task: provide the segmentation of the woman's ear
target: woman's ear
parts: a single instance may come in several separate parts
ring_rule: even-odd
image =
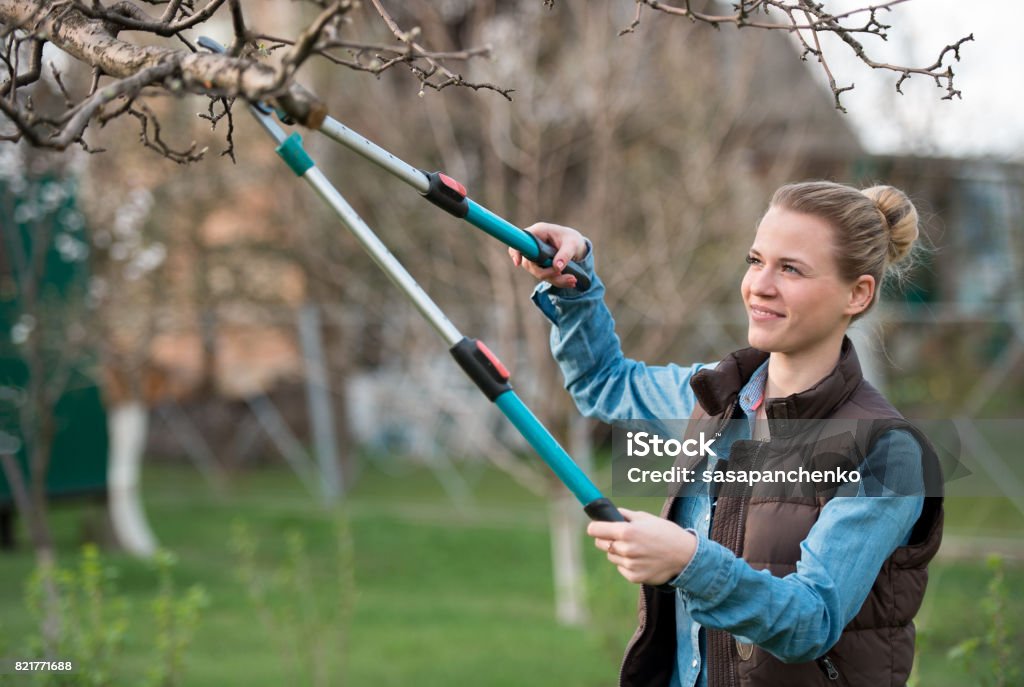
[[[874,277],[870,275],[862,275],[856,279],[851,288],[848,305],[844,312],[849,315],[855,316],[861,313],[869,307],[873,301],[876,285]]]

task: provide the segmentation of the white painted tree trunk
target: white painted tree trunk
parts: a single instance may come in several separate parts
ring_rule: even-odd
[[[157,545],[143,510],[139,489],[142,459],[148,430],[148,410],[142,402],[132,401],[115,405],[109,409],[108,422],[110,441],[108,469],[108,506],[114,534],[120,546],[126,551],[136,556],[149,557],[155,553]]]
[[[882,322],[876,307],[852,325],[848,330],[848,334],[855,347],[864,377],[870,383],[884,393],[887,380],[883,337]]]
[[[573,626],[582,626],[589,620],[589,613],[586,600],[586,580],[583,554],[585,518],[580,504],[566,488],[559,486],[549,508],[549,525],[551,540],[555,591],[556,619],[563,624]],[[590,435],[586,420],[580,417],[573,417],[570,422],[569,453],[581,468],[590,475],[592,464]]]

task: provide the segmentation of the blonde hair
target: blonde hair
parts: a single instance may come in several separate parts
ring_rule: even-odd
[[[864,274],[874,277],[876,285],[873,301],[853,319],[865,314],[877,301],[884,280],[891,277],[902,278],[908,266],[903,264],[912,253],[919,235],[919,220],[917,210],[904,192],[892,186],[878,185],[860,190],[850,186],[826,181],[813,181],[786,185],[778,189],[772,197],[770,206],[819,217],[829,223],[833,229],[836,262],[840,277],[851,282]]]

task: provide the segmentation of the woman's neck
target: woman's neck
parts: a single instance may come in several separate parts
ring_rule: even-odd
[[[843,336],[825,341],[815,348],[794,353],[771,352],[769,361],[766,398],[780,398],[804,391],[810,388],[831,372],[838,362]]]

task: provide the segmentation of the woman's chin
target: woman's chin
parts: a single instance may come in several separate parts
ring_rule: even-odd
[[[755,324],[748,326],[748,345],[760,351],[770,352],[776,349],[779,337],[773,333],[766,332]]]

